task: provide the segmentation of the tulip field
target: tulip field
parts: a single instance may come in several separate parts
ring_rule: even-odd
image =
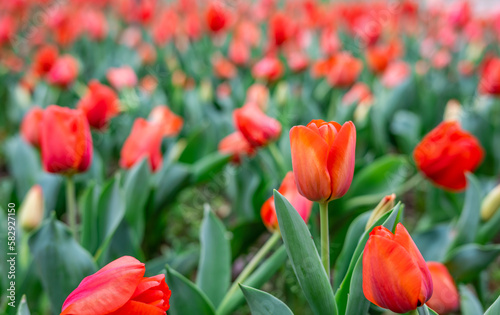
[[[486,10],[478,10],[478,1],[377,0],[373,1],[267,0],[1,0],[0,13],[0,314],[79,315],[135,314],[172,315],[380,315],[401,314],[500,315],[500,4],[493,0]]]

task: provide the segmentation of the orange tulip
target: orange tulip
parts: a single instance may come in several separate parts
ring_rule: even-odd
[[[268,143],[278,139],[281,134],[282,126],[277,120],[268,116],[263,112],[260,109],[255,103],[248,103],[241,108],[234,110],[233,115],[233,119],[237,128],[252,146],[257,147],[266,146]]]
[[[363,63],[358,59],[354,58],[351,54],[346,52],[342,52],[335,56],[332,66],[328,71],[327,77],[327,81],[333,86],[338,87],[347,87],[353,84],[357,79],[361,72],[363,68]]]
[[[120,166],[123,168],[127,169],[131,168],[143,158],[147,158],[152,171],[156,171],[161,166],[162,162],[161,144],[163,136],[163,126],[160,124],[149,122],[142,118],[135,119],[135,121],[131,131],[123,146],[121,151]]]
[[[117,115],[120,111],[118,97],[114,90],[107,86],[100,83],[96,80],[92,80],[88,85],[89,89],[77,105],[77,108],[81,109],[85,113],[90,125],[98,130],[103,130],[107,127],[109,120]]]
[[[84,114],[81,110],[77,110],[51,105],[44,110],[40,130],[40,138],[42,161],[45,171],[52,173],[61,173],[72,174],[86,171],[89,167],[91,163],[93,152],[92,139],[88,122]]]
[[[353,122],[346,122],[343,126],[335,122],[326,122],[322,120],[313,120],[306,126],[295,126],[290,131],[290,137],[292,161],[295,178],[299,192],[307,199],[323,203],[342,197],[348,190],[352,181],[354,169],[356,137],[356,130]]]
[[[102,268],[94,274],[84,278],[77,288],[67,297],[62,307],[61,315],[94,314],[94,315],[143,314],[161,315],[166,313],[170,306],[169,303],[171,292],[168,286],[165,282],[165,275],[162,274],[151,277],[144,277],[145,269],[145,265],[134,258],[129,256],[124,256],[113,261]]]
[[[312,202],[301,195],[297,189],[293,172],[288,172],[285,177],[278,191],[288,200],[297,211],[305,222],[307,223],[311,214]],[[265,226],[272,232],[273,232],[279,229],[274,200],[274,196],[271,196],[263,205],[261,209],[261,217]]]
[[[251,156],[255,154],[256,150],[246,139],[239,131],[236,131],[222,139],[219,144],[218,149],[220,153],[225,154],[231,154],[233,163],[237,164],[241,163],[242,156]]]
[[[26,113],[22,121],[21,126],[21,135],[27,142],[36,147],[40,147],[40,132],[41,122],[43,118],[43,110],[39,107],[34,107]]]
[[[411,70],[409,65],[403,61],[395,61],[390,64],[386,69],[381,77],[381,81],[382,85],[388,88],[393,88],[397,86],[406,81],[406,79],[411,75]]]
[[[397,313],[403,313],[413,310],[422,305],[431,297],[433,290],[433,284],[431,274],[423,258],[408,232],[402,224],[398,223],[395,233],[382,226],[374,227],[365,246],[363,257],[363,291],[366,298],[371,302],[380,307],[385,308]]]
[[[263,84],[257,83],[252,84],[247,90],[246,97],[246,103],[255,103],[258,107],[264,111],[267,109],[269,100],[269,89]]]
[[[416,147],[413,154],[417,166],[425,175],[428,178],[437,185],[449,190],[458,191],[465,189],[467,184],[465,173],[474,171],[478,167],[484,156],[484,151],[477,139],[469,133],[461,129],[460,124],[455,121],[443,122],[426,135]]]
[[[446,314],[457,310],[460,305],[459,295],[454,281],[447,268],[442,263],[436,262],[427,262],[428,268],[431,274],[434,287],[434,292],[432,296],[426,304],[439,314]]]
[[[172,137],[178,135],[182,128],[184,122],[183,118],[179,116],[172,112],[168,106],[164,105],[159,105],[154,108],[151,112],[148,118],[151,123],[157,124],[161,126],[163,133],[163,137]]]
[[[53,65],[47,75],[47,79],[49,83],[65,88],[69,86],[76,79],[78,75],[78,63],[75,58],[69,55],[65,55],[58,58]]]

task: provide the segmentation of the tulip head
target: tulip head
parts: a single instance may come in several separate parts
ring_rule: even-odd
[[[218,149],[220,153],[225,154],[229,154],[232,156],[231,161],[236,164],[240,164],[243,156],[252,156],[256,153],[255,149],[239,131],[236,131],[222,139],[219,144]]]
[[[480,77],[479,88],[479,93],[498,97],[500,96],[500,58],[489,58],[483,63]]]
[[[460,304],[459,295],[454,281],[447,268],[442,263],[436,262],[426,262],[431,275],[434,288],[434,292],[432,296],[426,304],[439,314],[446,314],[458,310]]]
[[[459,191],[465,189],[467,183],[465,173],[474,171],[478,167],[484,156],[484,151],[479,142],[473,135],[461,129],[460,124],[455,121],[448,121],[442,123],[428,133],[416,147],[413,153],[414,159],[418,168],[435,184],[445,189],[452,191]]]
[[[305,222],[307,223],[311,214],[312,202],[304,197],[298,192],[294,176],[292,172],[288,172],[278,190],[291,204],[297,211]],[[274,200],[274,196],[271,196],[263,205],[261,209],[261,217],[265,226],[272,232],[279,230],[279,228]]]
[[[41,123],[43,116],[43,109],[39,107],[34,107],[28,111],[24,117],[21,124],[21,135],[25,141],[36,147],[40,147],[40,131]]]
[[[215,1],[209,3],[206,13],[206,22],[209,29],[212,33],[217,33],[223,30],[228,26],[230,17],[229,13],[223,5]]]
[[[350,54],[346,52],[342,52],[337,54],[332,60],[333,61],[327,75],[327,80],[332,86],[344,88],[354,84],[363,69],[363,65],[362,61],[354,57]]]
[[[53,46],[48,45],[41,48],[37,51],[33,59],[33,63],[32,68],[33,72],[38,76],[43,76],[49,72],[55,63],[57,59],[59,54],[57,48]]]
[[[422,305],[431,297],[433,290],[433,284],[431,274],[421,254],[407,231],[401,223],[399,223],[394,234],[383,226],[375,227],[370,234],[363,253],[363,291],[366,298],[371,302],[380,307],[385,308],[397,313],[404,313],[413,310]]]
[[[309,200],[324,203],[342,197],[348,190],[351,184],[354,170],[356,135],[356,130],[353,122],[346,122],[343,126],[335,122],[327,122],[320,120],[313,120],[306,126],[295,126],[290,131],[290,135],[292,162],[295,179],[299,192]]]
[[[43,111],[43,118],[41,123],[40,136],[42,163],[46,171],[52,173],[74,174],[75,173],[85,172],[90,166],[93,154],[92,139],[89,126],[87,119],[82,111],[54,105],[50,105]]]
[[[107,86],[100,83],[96,80],[92,80],[89,84],[89,88],[87,92],[79,102],[76,107],[80,109],[85,113],[90,126],[98,130],[103,130],[107,128],[109,120],[117,115],[120,111],[120,106],[118,97],[114,90]]]
[[[43,193],[42,189],[40,185],[34,185],[28,192],[25,197],[19,211],[20,213],[20,218],[19,218],[21,226],[24,230],[29,231],[36,229],[41,223],[43,219],[44,213],[44,204]]]
[[[69,55],[63,55],[57,59],[47,74],[47,78],[48,82],[54,85],[58,86],[62,88],[66,88],[74,82],[78,75],[79,68],[78,63],[75,58]]]
[[[168,106],[164,105],[157,105],[151,112],[148,118],[151,123],[160,125],[162,129],[164,137],[170,137],[177,136],[181,130],[184,122],[183,118],[179,116],[172,112]]]
[[[252,146],[257,147],[262,147],[278,139],[281,135],[282,127],[280,123],[275,119],[266,115],[255,103],[247,103],[241,108],[234,110],[233,115],[233,119],[236,127]]]
[[[259,79],[270,81],[276,81],[282,76],[284,71],[284,67],[281,61],[276,57],[270,56],[266,56],[255,64],[252,69],[252,74],[254,78]]]
[[[120,90],[124,88],[132,88],[136,86],[138,81],[136,74],[133,69],[129,66],[125,66],[118,68],[112,68],[107,71],[106,77],[110,83],[115,89]]]
[[[397,86],[406,81],[409,77],[411,73],[411,69],[409,65],[402,61],[395,61],[388,65],[381,78],[381,84],[387,88],[393,88]]]

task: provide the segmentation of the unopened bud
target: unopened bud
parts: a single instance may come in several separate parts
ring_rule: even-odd
[[[447,121],[459,121],[462,113],[462,108],[460,103],[456,100],[452,99],[453,100],[449,100],[445,108],[444,116],[444,120]]]
[[[44,206],[43,193],[41,187],[38,185],[34,185],[28,192],[20,208],[20,222],[21,226],[24,230],[29,231],[35,229],[39,226],[43,219],[44,213]]]
[[[390,211],[395,205],[395,200],[396,196],[395,194],[391,194],[384,197],[375,208],[372,213],[366,225],[365,231],[366,230],[367,230],[379,219],[386,213]]]
[[[482,220],[486,221],[492,218],[495,213],[497,212],[500,207],[500,185],[498,185],[490,191],[483,200],[482,202],[481,211],[481,216]]]

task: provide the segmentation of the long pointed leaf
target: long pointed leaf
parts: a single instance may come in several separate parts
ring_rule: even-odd
[[[293,315],[292,311],[288,307],[288,306],[278,299],[270,294],[266,292],[262,291],[240,284],[240,287],[246,299],[251,311],[252,315]]]

